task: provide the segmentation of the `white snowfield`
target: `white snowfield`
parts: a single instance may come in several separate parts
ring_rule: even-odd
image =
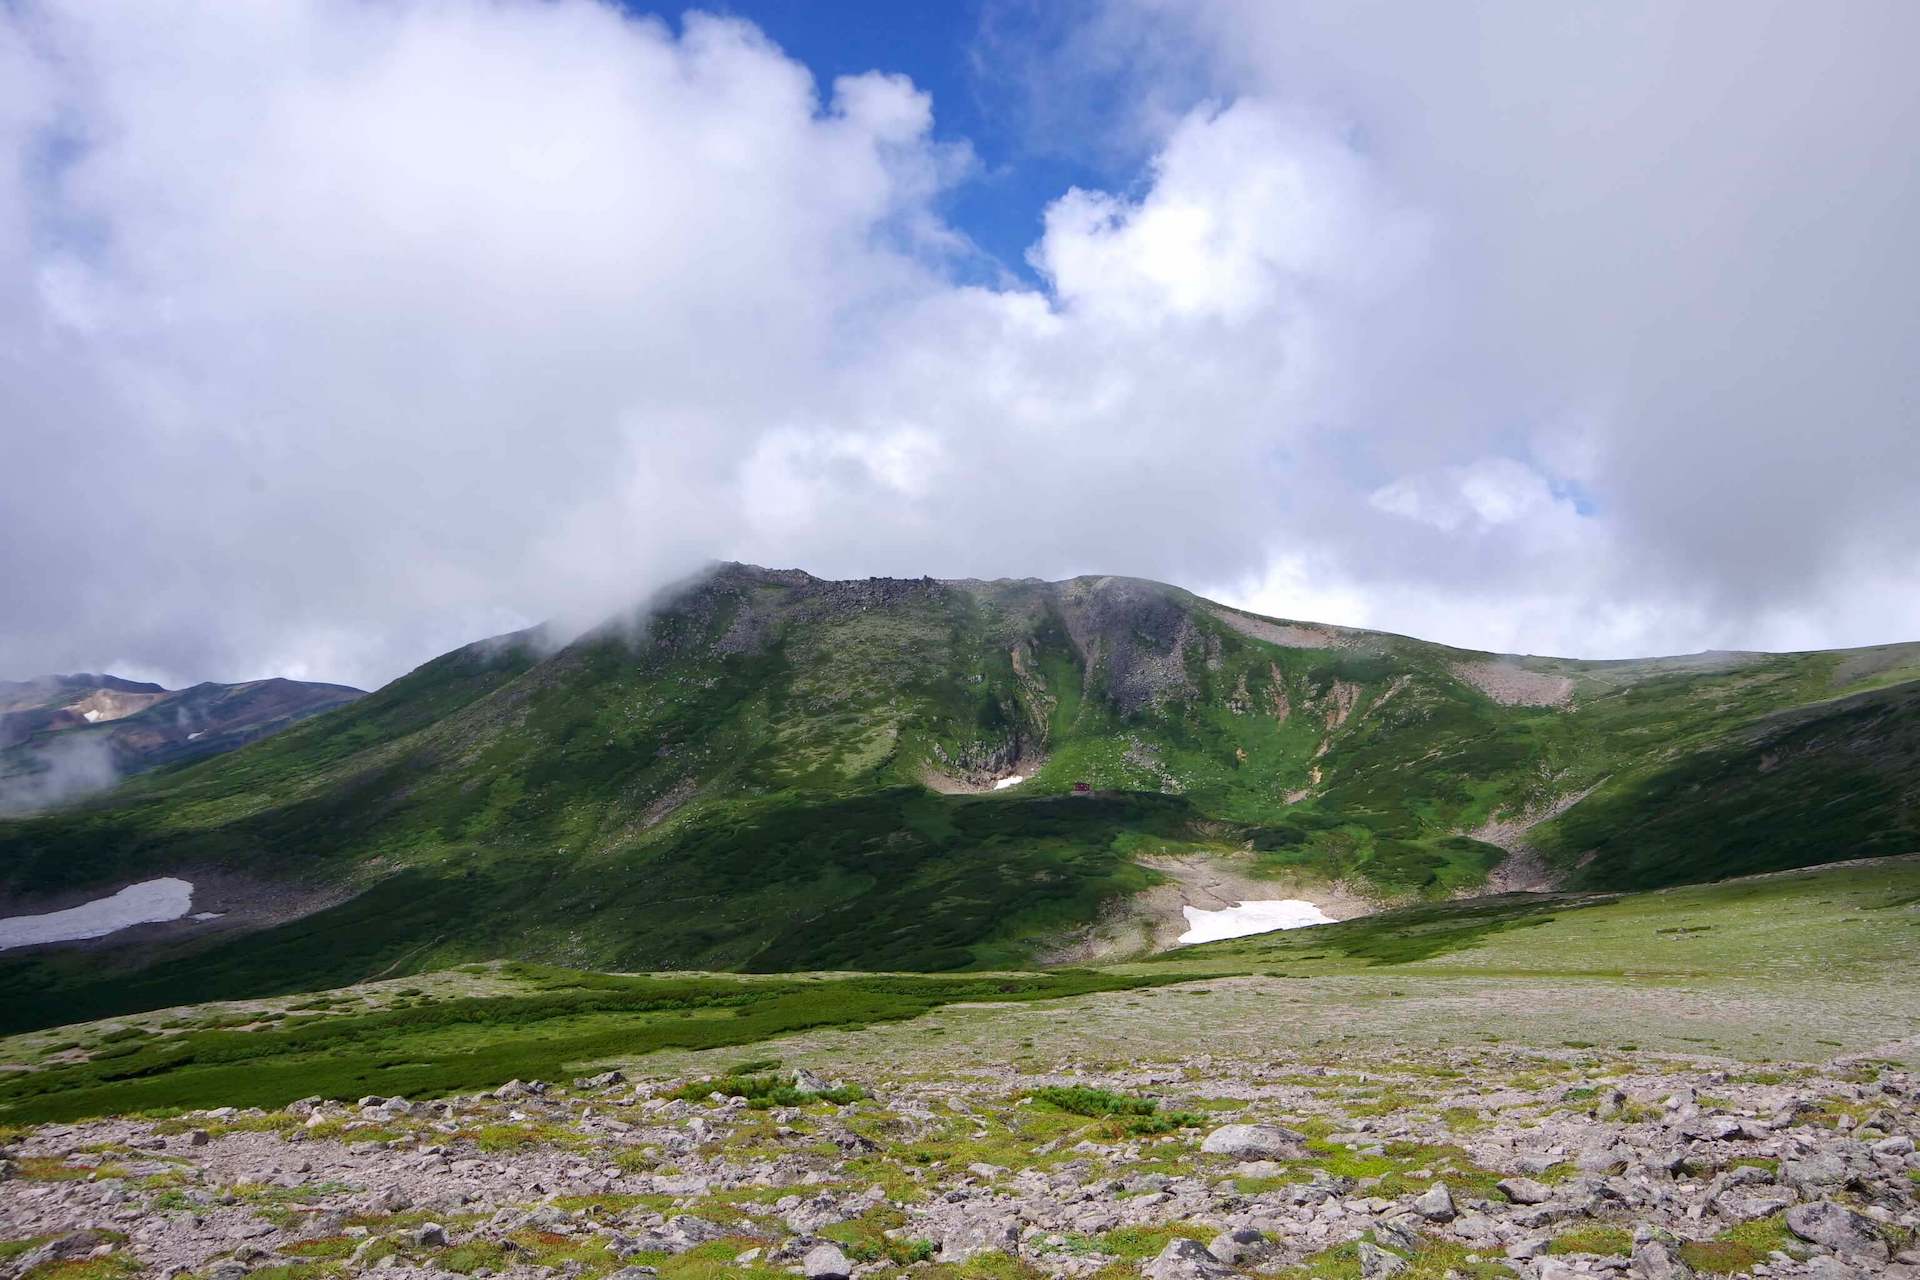
[[[1201,943],[1273,931],[1335,922],[1315,904],[1304,899],[1244,901],[1228,908],[1210,911],[1187,906],[1182,909],[1190,928],[1176,940],[1181,944]]]
[[[994,790],[1005,789],[1019,784],[1025,781],[1024,775],[1012,775],[1007,777],[995,780],[992,785]]]
[[[61,911],[38,915],[17,916],[0,919],[0,951],[13,948],[100,937],[139,924],[172,921],[185,916],[190,909],[193,889],[191,882],[169,877],[132,884],[110,896]]]

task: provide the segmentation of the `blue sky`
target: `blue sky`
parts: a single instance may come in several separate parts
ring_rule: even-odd
[[[1056,36],[1060,16],[1079,3],[1063,1],[1045,12],[1027,0],[939,0],[746,0],[696,7],[752,21],[788,54],[811,68],[824,98],[836,77],[878,70],[906,75],[933,98],[936,139],[967,142],[975,152],[980,168],[939,202],[943,215],[1004,267],[1030,281],[1035,275],[1023,255],[1039,235],[1044,207],[1071,187],[1126,187],[1135,166],[1075,137],[1037,138],[1028,115],[1020,68],[1010,65],[1005,50],[1027,50]],[[675,23],[690,6],[622,0],[622,8]]]

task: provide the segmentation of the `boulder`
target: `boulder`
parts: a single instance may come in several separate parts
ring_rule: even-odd
[[[1304,1158],[1308,1155],[1306,1135],[1275,1125],[1247,1124],[1233,1124],[1216,1129],[1202,1141],[1201,1150],[1205,1153],[1231,1156],[1244,1160],[1275,1160]]]
[[[969,1213],[947,1227],[941,1234],[939,1244],[940,1260],[945,1263],[965,1263],[977,1254],[996,1250],[1011,1254],[1017,1251],[1021,1235],[1019,1223],[1010,1215],[1002,1215]]]
[[[1168,1243],[1158,1256],[1143,1267],[1143,1275],[1149,1280],[1224,1280],[1234,1272],[1197,1240],[1177,1238]]]
[[[1207,1249],[1215,1258],[1230,1266],[1239,1267],[1261,1260],[1271,1253],[1274,1247],[1262,1232],[1249,1227],[1243,1227],[1219,1234],[1208,1244]]]
[[[1886,1244],[1869,1219],[1831,1201],[1817,1201],[1795,1206],[1787,1211],[1786,1222],[1789,1230],[1800,1239],[1823,1246],[1843,1254],[1856,1254],[1884,1257],[1887,1252]]]
[[[1715,1196],[1711,1202],[1715,1212],[1721,1216],[1737,1222],[1749,1221],[1770,1216],[1795,1204],[1799,1198],[1786,1189],[1769,1189],[1755,1192],[1731,1191]]]
[[[103,1232],[89,1228],[59,1236],[38,1246],[13,1262],[9,1274],[22,1276],[46,1264],[72,1261],[85,1258],[103,1245],[110,1245],[110,1240]]]
[[[414,1206],[411,1197],[398,1186],[391,1185],[360,1200],[354,1205],[361,1213],[373,1215],[386,1215],[404,1212]]]
[[[1843,1185],[1850,1180],[1846,1163],[1838,1157],[1830,1154],[1816,1154],[1801,1159],[1784,1161],[1779,1171],[1779,1181],[1794,1188],[1804,1194],[1816,1194],[1823,1189]]]
[[[1808,1262],[1806,1273],[1807,1280],[1870,1280],[1867,1272],[1832,1256],[1820,1256]]]
[[[783,1221],[790,1230],[803,1235],[815,1234],[822,1227],[839,1223],[860,1215],[860,1209],[849,1210],[831,1193],[823,1192],[795,1206],[784,1215]]]
[[[1449,1222],[1458,1215],[1449,1189],[1444,1182],[1436,1182],[1414,1201],[1413,1208],[1423,1218],[1430,1222],[1440,1223]]]
[[[1510,1202],[1520,1205],[1536,1205],[1546,1202],[1552,1195],[1551,1189],[1546,1185],[1532,1179],[1523,1177],[1515,1177],[1499,1181],[1495,1186]]]
[[[836,1245],[824,1242],[814,1246],[805,1255],[802,1262],[803,1273],[807,1280],[850,1280],[852,1266],[844,1252]]]
[[[1389,1280],[1407,1269],[1408,1265],[1406,1260],[1367,1241],[1362,1241],[1356,1246],[1362,1280]]]
[[[1693,1272],[1679,1256],[1676,1250],[1663,1241],[1649,1240],[1637,1245],[1633,1250],[1628,1272],[1637,1280],[1691,1280]]]

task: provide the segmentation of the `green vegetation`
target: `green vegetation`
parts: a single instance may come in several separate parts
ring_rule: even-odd
[[[1602,1255],[1630,1255],[1633,1243],[1632,1233],[1625,1228],[1606,1224],[1588,1224],[1560,1234],[1549,1243],[1548,1250],[1550,1254],[1580,1253]]]
[[[774,1075],[732,1075],[727,1077],[690,1082],[669,1095],[678,1100],[703,1101],[716,1093],[726,1097],[745,1099],[753,1109],[766,1109],[773,1106],[794,1107],[820,1102],[842,1105],[860,1100],[866,1096],[865,1090],[857,1086],[835,1087],[817,1090],[800,1089]]]
[[[968,584],[879,580],[839,583],[734,566],[684,588],[653,613],[607,626],[551,653],[530,633],[467,646],[356,702],[226,756],[143,776],[97,804],[0,825],[0,887],[15,895],[119,885],[137,877],[204,867],[338,904],[255,932],[123,952],[63,951],[0,958],[0,1033],[186,1002],[279,995],[508,957],[612,971],[996,970],[1019,967],[1110,902],[1156,881],[1137,861],[1153,854],[1232,854],[1290,881],[1344,880],[1411,907],[1413,914],[1337,935],[1343,955],[1381,964],[1426,960],[1538,926],[1571,903],[1494,902],[1457,912],[1447,900],[1482,883],[1504,850],[1466,834],[1592,793],[1529,837],[1585,889],[1627,890],[1920,848],[1920,683],[1911,649],[1607,663],[1498,658],[1371,632],[1283,631],[1170,588],[1124,579]],[[986,783],[1017,770],[1028,780],[1002,793]],[[1536,705],[1496,700],[1516,680]]]
[[[533,994],[463,999],[245,1031],[200,1031],[146,1041],[131,1055],[51,1067],[0,1083],[0,1119],[22,1124],[106,1114],[226,1105],[276,1107],[300,1097],[427,1096],[484,1087],[513,1078],[556,1078],[593,1063],[670,1048],[691,1049],[744,1045],[800,1029],[898,1022],[951,1002],[1025,1002],[1146,986],[1177,979],[1067,971],[1039,974],[957,977],[882,976],[791,980],[630,977],[527,968]]]
[[[1679,1248],[1680,1258],[1697,1272],[1712,1275],[1747,1275],[1774,1251],[1800,1249],[1799,1243],[1786,1227],[1784,1214],[1777,1214],[1738,1225],[1723,1232],[1712,1240],[1682,1243]]]
[[[1137,1135],[1148,1135],[1172,1132],[1178,1129],[1198,1127],[1206,1123],[1205,1117],[1191,1112],[1161,1113],[1158,1100],[1131,1097],[1087,1086],[1049,1086],[1033,1091],[1030,1096],[1038,1102],[1069,1114],[1102,1119],[1120,1119],[1123,1131]]]
[[[1900,858],[1634,894],[1512,895],[1398,909],[1331,925],[1192,946],[1151,958],[1152,969],[1245,967],[1307,975],[1397,966],[1454,973],[1596,977],[1711,976],[1872,979],[1883,976],[1912,945],[1912,906],[1920,889],[1920,860]]]
[[[1399,1250],[1388,1249],[1396,1256],[1402,1256],[1408,1268],[1397,1273],[1403,1280],[1442,1280],[1446,1277],[1460,1277],[1466,1280],[1512,1280],[1516,1273],[1504,1261],[1479,1256],[1457,1242],[1424,1238],[1410,1255],[1402,1255]],[[1350,1242],[1323,1251],[1310,1257],[1302,1266],[1278,1273],[1287,1280],[1361,1280],[1362,1273],[1357,1244]]]

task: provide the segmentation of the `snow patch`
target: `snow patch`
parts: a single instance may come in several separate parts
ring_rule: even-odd
[[[101,716],[101,712],[95,709],[88,709],[82,713],[84,719],[89,723],[97,722]]]
[[[191,882],[169,877],[132,884],[110,896],[61,911],[0,919],[0,952],[11,948],[100,937],[135,925],[176,920],[189,913],[193,888]]]
[[[1002,790],[1019,784],[1025,781],[1024,775],[1013,775],[995,780],[992,785],[994,790]]]
[[[1187,905],[1182,909],[1190,928],[1176,940],[1181,944],[1201,943],[1280,930],[1335,922],[1315,904],[1305,899],[1244,901],[1221,910],[1204,910]]]

